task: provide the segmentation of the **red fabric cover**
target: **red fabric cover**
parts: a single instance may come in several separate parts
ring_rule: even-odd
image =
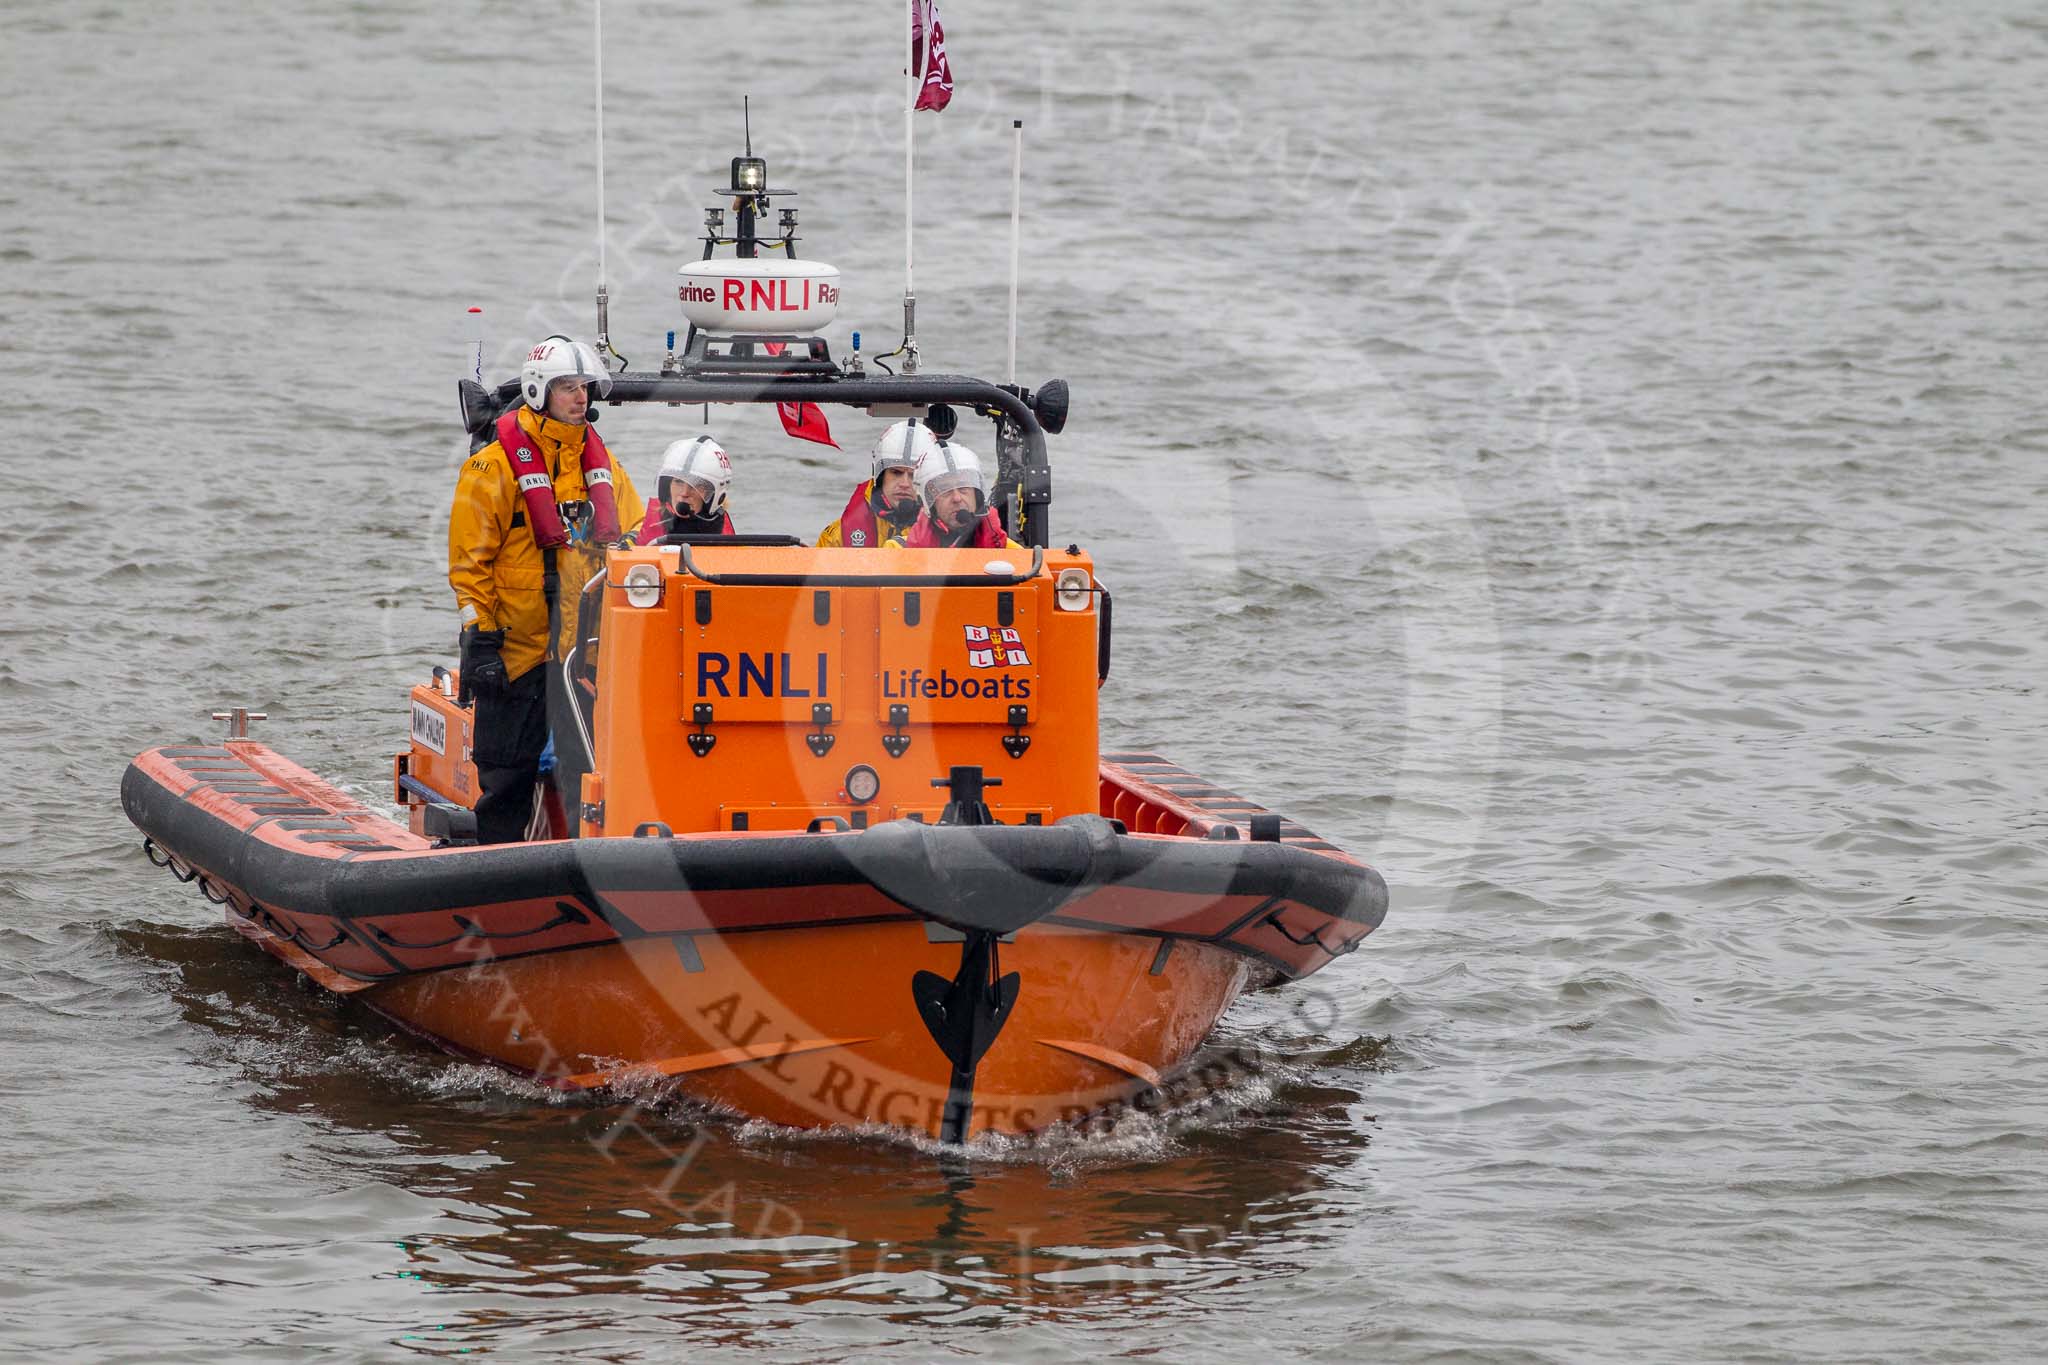
[[[840,448],[831,434],[828,422],[820,406],[813,403],[777,403],[777,413],[788,436]]]

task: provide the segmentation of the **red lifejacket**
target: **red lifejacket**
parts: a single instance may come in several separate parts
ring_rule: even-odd
[[[649,499],[637,544],[648,545],[669,533],[670,510],[657,497]],[[717,534],[729,536],[736,534],[730,515],[726,513],[723,519],[723,524]]]
[[[883,538],[877,534],[877,521],[871,504],[872,484],[872,480],[862,483],[856,488],[840,518],[841,545],[845,547],[862,548],[879,547]]]
[[[976,525],[974,534],[960,547],[991,548],[1004,548],[1009,542],[994,508],[990,508]],[[950,548],[932,521],[928,509],[921,512],[916,522],[904,536],[902,542],[904,548]]]
[[[872,478],[856,488],[840,518],[841,547],[870,548],[878,547],[898,532],[897,524],[878,521],[873,507],[874,488]]]
[[[554,492],[553,479],[533,439],[519,423],[517,407],[500,416],[496,425],[497,440],[513,470],[525,504],[528,525],[538,546],[545,549],[563,546],[570,540],[561,520]],[[580,462],[593,514],[593,536],[601,542],[613,542],[620,538],[620,523],[612,488],[611,458],[593,426],[586,426]]]

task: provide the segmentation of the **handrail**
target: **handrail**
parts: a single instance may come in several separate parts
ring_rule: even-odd
[[[562,700],[574,720],[585,761],[585,772],[592,771],[597,766],[593,741],[574,693],[573,665],[583,646],[580,640],[559,663],[563,692]]]
[[[400,789],[419,797],[430,804],[457,807],[459,803],[420,780],[409,773],[399,775],[398,782]]]
[[[718,546],[776,548],[799,548],[807,546],[811,543],[799,537],[782,533],[743,533],[725,534],[669,533],[648,544],[657,548],[697,544]]]
[[[1042,547],[1033,548],[1031,566],[1027,572],[1008,574],[883,574],[713,573],[701,570],[695,565],[688,544],[680,547],[680,570],[694,578],[715,586],[874,587],[990,587],[1011,586],[1033,580],[1043,574],[1045,551]]]

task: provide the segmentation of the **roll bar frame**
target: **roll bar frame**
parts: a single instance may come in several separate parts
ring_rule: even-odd
[[[627,371],[612,376],[610,389],[596,402],[605,406],[639,403],[697,404],[714,403],[799,403],[838,404],[856,407],[945,404],[966,406],[981,414],[1008,420],[1022,437],[1020,542],[1029,548],[1048,549],[1051,476],[1045,433],[1030,406],[1016,393],[995,384],[967,376],[938,374],[850,377],[702,375],[696,376]]]

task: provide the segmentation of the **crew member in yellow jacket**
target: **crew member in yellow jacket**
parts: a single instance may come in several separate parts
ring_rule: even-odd
[[[913,473],[923,455],[937,445],[936,439],[920,420],[914,418],[888,426],[871,451],[871,478],[857,486],[840,517],[825,526],[815,542],[817,547],[879,548],[891,535],[901,535],[916,519],[920,506]]]
[[[457,479],[449,528],[449,579],[461,613],[461,687],[476,703],[472,748],[481,788],[476,808],[479,840],[484,843],[516,842],[528,826],[540,758],[550,733],[548,659],[566,652],[575,628],[577,592],[602,566],[605,546],[631,537],[643,518],[643,505],[623,467],[616,464],[587,420],[591,386],[608,393],[611,381],[593,346],[555,335],[534,346],[521,369],[521,404],[497,419],[496,439],[466,460]],[[549,644],[550,590],[557,594],[557,640]],[[557,696],[556,714],[568,701]]]

